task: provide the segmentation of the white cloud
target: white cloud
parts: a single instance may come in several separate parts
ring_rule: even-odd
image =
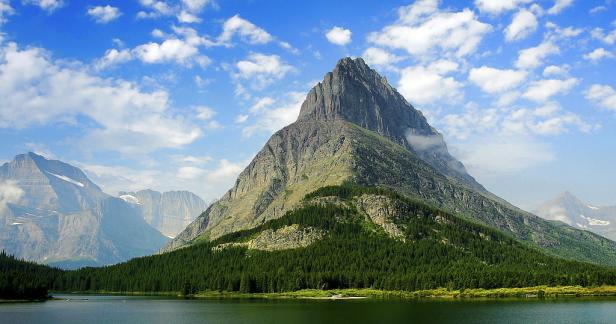
[[[87,10],[87,14],[91,16],[97,23],[105,24],[118,18],[121,14],[119,8],[110,6],[109,4],[105,6],[100,6],[92,7]]]
[[[526,78],[527,74],[525,71],[519,71],[507,69],[498,69],[485,66],[481,66],[483,67],[470,69],[469,80],[481,88],[484,92],[491,93],[502,93],[518,86]]]
[[[457,64],[453,62],[444,60],[435,62],[428,66],[422,66],[408,67],[401,70],[398,90],[407,100],[413,104],[426,104],[435,102],[441,100],[456,100],[462,97],[461,89],[463,85],[451,76],[447,76],[447,74],[457,69]]]
[[[113,49],[109,49],[102,58],[96,61],[95,66],[96,70],[101,70],[115,65],[130,61],[133,57],[131,52],[125,49],[121,50]]]
[[[63,0],[23,0],[24,5],[25,4],[29,4],[37,6],[44,10],[49,11],[47,12],[52,12],[61,7],[65,4]]]
[[[0,215],[4,214],[7,208],[7,204],[12,203],[14,204],[19,202],[24,193],[22,189],[18,186],[16,182],[12,181],[0,181]]]
[[[186,8],[192,12],[199,12],[211,2],[210,0],[181,0],[181,2]]]
[[[585,95],[586,99],[587,99],[602,107],[612,111],[616,112],[616,91],[609,85],[594,84],[586,91]]]
[[[473,11],[467,8],[459,12],[453,12],[439,11],[438,6],[439,0],[419,0],[411,5],[398,9],[398,20],[394,23],[377,32],[370,33],[368,37],[369,42],[394,49],[404,49],[410,54],[422,57],[429,57],[428,55],[436,50],[440,50],[446,54],[460,57],[465,56],[474,52],[485,34],[491,30],[491,26],[477,20]]]
[[[177,176],[180,179],[188,180],[197,178],[203,175],[203,174],[207,171],[203,169],[198,167],[190,166],[186,166],[178,169]]]
[[[520,40],[525,38],[535,31],[537,30],[538,24],[537,18],[535,16],[530,10],[522,9],[514,16],[512,21],[510,25],[504,30],[505,36],[507,41],[515,41]]]
[[[535,47],[528,48],[523,50],[519,51],[519,55],[516,63],[516,67],[522,69],[530,69],[535,68],[543,64],[543,61],[550,55],[556,54],[560,53],[560,49],[553,42],[548,40]]]
[[[553,6],[548,10],[548,14],[553,15],[559,14],[561,11],[570,6],[573,4],[573,0],[555,0],[555,2]]]
[[[0,128],[23,128],[35,125],[57,122],[77,123],[78,116],[94,121],[96,126],[89,129],[82,137],[81,143],[96,143],[96,145],[84,145],[87,150],[109,150],[127,153],[145,153],[162,148],[174,148],[183,146],[192,142],[201,135],[201,131],[181,116],[172,113],[168,93],[164,91],[142,92],[137,84],[122,80],[104,79],[91,75],[84,70],[52,61],[47,53],[39,48],[19,49],[16,44],[10,43],[0,49]]]
[[[550,65],[545,68],[542,73],[544,77],[557,76],[568,76],[569,66],[565,65],[561,66]]]
[[[258,53],[250,53],[246,59],[240,61],[235,64],[236,71],[233,73],[233,77],[237,79],[246,80],[251,83],[248,85],[254,89],[261,89],[270,84],[274,81],[283,78],[288,73],[294,70],[294,68],[283,61],[281,59],[278,55],[269,55]]]
[[[485,12],[491,14],[499,14],[503,12],[513,10],[517,8],[522,5],[532,2],[532,0],[475,0],[475,4],[481,12]]]
[[[330,43],[343,46],[349,44],[351,41],[352,33],[349,29],[345,29],[341,27],[335,26],[327,32],[325,36]]]
[[[389,68],[393,68],[393,64],[394,64],[402,60],[403,58],[380,48],[370,47],[363,52],[362,57],[368,65],[373,66],[377,66]]]
[[[190,61],[198,52],[197,48],[179,39],[168,39],[160,43],[152,42],[135,47],[135,53],[140,60],[146,63],[157,63],[173,61],[183,64],[188,64]]]
[[[526,135],[559,135],[568,132],[573,129],[583,132],[588,132],[592,130],[593,126],[584,121],[577,115],[566,111],[562,111],[561,107],[555,102],[549,102],[544,105],[533,109],[523,108],[519,108],[509,111],[504,117],[500,126],[503,134]]]
[[[273,37],[265,30],[242,18],[238,15],[235,15],[227,20],[223,25],[223,31],[218,38],[218,40],[221,44],[230,45],[234,36],[237,35],[244,41],[250,44],[266,44],[273,40]]]
[[[453,147],[457,156],[464,164],[471,174],[481,177],[490,177],[517,174],[526,170],[555,160],[555,155],[550,147],[531,137],[525,136],[491,136],[489,137],[478,137],[468,142],[459,144]]]
[[[242,124],[246,122],[248,120],[249,116],[249,115],[244,114],[240,114],[235,118],[234,123],[238,124]]]
[[[6,22],[7,20],[7,16],[14,14],[14,10],[11,6],[9,0],[0,0],[0,26]],[[0,44],[2,41],[2,35],[0,32]]]
[[[211,120],[216,114],[216,113],[212,108],[205,106],[198,106],[194,109],[196,109],[197,113],[196,117],[201,120]]]
[[[233,163],[225,159],[221,159],[216,169],[209,171],[206,177],[208,181],[215,183],[229,183],[229,188],[233,182],[244,168],[244,164]]]
[[[583,57],[587,60],[589,60],[595,62],[595,63],[605,58],[613,58],[614,56],[615,55],[608,51],[603,48],[597,48],[591,52],[584,55]]]
[[[601,41],[607,44],[612,45],[616,42],[616,29],[615,29],[608,33],[604,33],[603,29],[599,28],[595,28],[591,33],[592,37]]]
[[[596,14],[607,10],[607,7],[605,6],[595,6],[597,7],[593,7],[589,12],[591,14]]]
[[[267,97],[259,99],[249,110],[250,115],[255,119],[254,123],[243,128],[241,133],[245,136],[250,136],[256,133],[261,132],[271,134],[292,123],[297,119],[303,102],[305,98],[305,93],[301,92],[291,92],[286,94],[283,98],[277,100]]]
[[[548,100],[551,97],[557,94],[562,94],[566,93],[578,83],[578,80],[574,78],[563,79],[565,80],[555,79],[546,79],[532,82],[526,91],[523,95],[523,97],[534,101],[539,101],[539,102]]]
[[[150,19],[165,16],[174,16],[182,23],[195,23],[202,22],[198,15],[206,6],[210,5],[215,6],[215,2],[208,0],[183,0],[172,3],[168,1],[158,0],[139,0],[140,4],[147,10],[138,12],[137,18],[144,19]]]
[[[95,66],[98,70],[111,66],[129,61],[133,59],[138,59],[144,63],[149,64],[174,63],[190,67],[196,64],[203,68],[211,64],[211,59],[200,53],[199,47],[203,46],[207,47],[216,44],[206,37],[202,37],[197,34],[196,30],[188,27],[179,27],[173,26],[174,35],[168,35],[157,29],[152,30],[152,35],[158,38],[167,38],[160,42],[150,42],[145,44],[139,45],[132,49],[111,49],[107,50],[104,56],[95,62]]]

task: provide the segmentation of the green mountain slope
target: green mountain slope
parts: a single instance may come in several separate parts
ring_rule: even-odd
[[[304,289],[365,288],[411,290],[445,287],[454,289],[467,288],[521,287],[540,285],[596,285],[616,283],[616,271],[599,266],[556,258],[545,254],[491,228],[462,219],[442,210],[402,196],[386,189],[346,185],[324,187],[306,196],[299,207],[281,217],[251,229],[228,234],[211,241],[204,241],[170,253],[135,259],[119,265],[64,272],[54,279],[54,288],[62,290],[123,291],[184,291],[190,293],[207,290],[218,290],[252,292],[274,292]]]
[[[270,220],[279,218],[298,206],[305,195],[320,187],[351,182],[367,186],[383,186],[409,197],[416,198],[465,218],[500,230],[523,242],[556,256],[605,265],[616,266],[616,243],[591,233],[564,226],[558,226],[517,208],[487,191],[466,172],[462,164],[449,154],[440,134],[429,125],[421,113],[408,104],[386,81],[360,59],[343,59],[308,95],[297,121],[274,134],[245,170],[239,176],[234,187],[210,207],[161,251],[168,252],[199,242],[213,240],[229,233],[253,228]]]

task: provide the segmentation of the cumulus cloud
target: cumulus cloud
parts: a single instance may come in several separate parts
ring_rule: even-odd
[[[542,65],[544,60],[551,55],[560,53],[559,47],[555,45],[552,41],[548,40],[543,42],[537,46],[529,48],[519,51],[519,55],[516,63],[516,67],[522,69],[530,69],[535,68]]]
[[[548,10],[548,14],[553,15],[559,14],[560,12],[573,4],[573,0],[555,0],[555,2],[553,6]]]
[[[277,55],[268,55],[260,53],[250,53],[246,59],[238,61],[234,66],[234,71],[232,75],[235,79],[243,80],[249,82],[249,86],[254,89],[261,89],[270,84],[274,81],[282,78],[288,73],[294,70],[292,66],[286,63]]]
[[[121,50],[115,49],[110,49],[105,52],[103,57],[99,59],[95,62],[95,69],[100,70],[119,64],[129,61],[134,58],[130,50],[122,49]]]
[[[594,84],[585,92],[585,98],[604,108],[616,112],[616,91],[609,85]]]
[[[408,6],[398,9],[398,20],[394,23],[377,32],[370,33],[367,41],[380,46],[395,49],[402,49],[415,56],[426,56],[435,51],[439,50],[445,54],[461,57],[473,53],[477,48],[484,35],[491,30],[491,26],[478,20],[472,10],[468,9],[457,12],[440,11],[438,8],[439,0],[420,0]]]
[[[273,40],[273,37],[265,30],[242,18],[238,14],[226,20],[223,26],[223,31],[217,40],[222,44],[230,45],[232,40],[235,35],[239,36],[242,40],[250,44],[266,44]]]
[[[525,38],[535,31],[537,30],[538,24],[537,18],[535,16],[530,10],[522,9],[514,16],[512,21],[510,25],[504,31],[506,40],[510,42],[520,40]]]
[[[612,45],[616,42],[616,29],[612,30],[611,32],[605,33],[603,29],[601,28],[595,28],[591,33],[592,37],[601,41],[607,44]]]
[[[560,66],[550,65],[545,68],[542,73],[544,77],[557,76],[567,76],[569,72],[569,66],[567,65]]]
[[[397,63],[403,59],[402,57],[398,56],[380,48],[370,47],[363,52],[362,57],[366,62],[368,64],[372,66],[376,66],[388,68],[393,68],[393,64]]]
[[[534,101],[545,101],[557,94],[562,94],[566,93],[578,83],[578,80],[575,78],[569,78],[564,80],[558,79],[547,79],[535,81],[531,83],[523,95],[523,97]]]
[[[470,69],[469,80],[481,88],[484,92],[491,93],[502,93],[518,86],[527,76],[527,72],[508,69],[498,69],[485,66],[481,66],[483,67]]]
[[[167,16],[175,16],[178,21],[182,23],[195,23],[202,22],[198,15],[207,5],[215,6],[215,2],[208,0],[182,0],[174,2],[159,0],[139,0],[139,4],[146,9],[137,13],[137,18],[143,19],[149,19]]]
[[[352,33],[349,29],[345,29],[341,27],[335,26],[326,33],[325,35],[328,41],[333,44],[343,46],[349,44],[351,41]]]
[[[532,0],[475,0],[475,5],[481,12],[485,12],[491,14],[499,14],[503,12],[513,10],[517,8],[522,5],[532,2]]]
[[[19,187],[15,181],[0,181],[0,215],[6,212],[7,205],[11,203],[14,204],[19,202],[24,193],[22,189]]]
[[[435,102],[441,100],[456,100],[462,97],[461,89],[463,85],[448,74],[458,69],[458,64],[451,61],[442,60],[433,63],[427,66],[417,66],[404,68],[400,72],[400,77],[398,89],[403,96],[410,102],[414,104],[426,104]]]
[[[475,105],[468,105],[461,113],[451,113],[441,117],[439,121],[446,135],[459,141],[465,141],[474,137],[497,136],[510,136],[557,135],[574,130],[589,132],[597,127],[589,124],[579,116],[563,109],[556,102],[549,102],[540,106],[529,108],[513,108],[509,107],[481,109]]]
[[[201,135],[201,131],[182,116],[173,114],[170,106],[168,93],[164,91],[142,92],[137,84],[122,80],[104,79],[92,75],[81,69],[54,62],[46,52],[39,48],[19,49],[16,44],[10,43],[0,49],[0,128],[23,128],[53,122],[65,122],[76,123],[78,118],[86,117],[97,125],[90,129],[81,139],[82,143],[97,143],[84,146],[89,149],[104,149],[126,153],[142,153],[164,148],[180,147],[192,142]]]
[[[104,24],[114,20],[118,18],[121,14],[119,8],[110,6],[109,4],[105,6],[98,6],[92,7],[87,10],[87,14],[91,16],[97,23]]]
[[[168,35],[157,29],[151,33],[157,38],[166,38],[160,42],[151,42],[139,45],[132,49],[111,49],[107,50],[104,56],[95,62],[95,68],[99,70],[135,59],[147,64],[176,63],[187,67],[191,67],[195,64],[203,68],[211,63],[211,59],[200,53],[199,47],[204,46],[213,46],[214,44],[209,38],[199,36],[194,29],[187,27],[173,27],[174,35]]]
[[[245,136],[251,136],[257,133],[264,133],[271,134],[284,127],[294,122],[298,116],[303,102],[305,98],[305,93],[301,92],[291,92],[286,94],[279,99],[275,99],[268,97],[258,99],[253,106],[249,109],[249,113],[255,122],[242,128],[242,134]]]
[[[614,56],[615,55],[608,51],[603,48],[598,48],[588,53],[583,56],[586,60],[589,60],[596,63],[602,59],[607,58],[613,58]]]
[[[11,6],[9,0],[0,0],[0,26],[6,22],[7,20],[7,16],[14,14],[14,10]],[[1,34],[0,35],[0,44],[2,39]]]
[[[65,4],[63,0],[24,0],[23,3],[25,4],[29,4],[37,6],[44,10],[49,11],[47,12],[52,12],[61,7]]]
[[[183,64],[188,64],[193,57],[197,55],[198,51],[198,48],[180,39],[168,39],[160,43],[151,42],[149,43],[137,46],[134,50],[135,55],[142,61],[146,63],[157,63],[174,61]]]

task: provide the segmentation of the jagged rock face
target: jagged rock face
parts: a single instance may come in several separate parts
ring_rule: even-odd
[[[18,257],[39,262],[70,266],[112,264],[137,256],[150,254],[162,246],[166,241],[164,237],[141,219],[139,211],[120,199],[108,196],[79,169],[59,161],[49,160],[33,153],[16,156],[14,160],[5,164],[0,167],[0,186],[19,191],[21,195],[10,201],[0,201],[0,249]]]
[[[308,94],[306,99],[302,105],[298,121],[309,120],[320,120],[327,121],[343,119],[367,129],[378,133],[418,154],[422,159],[444,174],[461,180],[472,188],[485,191],[466,171],[464,166],[449,154],[442,135],[429,125],[422,113],[410,105],[394,88],[390,86],[386,79],[367,66],[361,58],[356,59],[346,58],[340,61],[332,72],[326,74],[323,81],[317,84]]]
[[[548,220],[558,221],[577,228],[590,231],[616,241],[616,206],[598,207],[585,203],[569,192],[564,192],[554,199],[539,206],[535,212],[538,215]]]
[[[171,191],[162,193],[148,189],[135,192],[120,192],[120,198],[132,204],[136,207],[141,210],[144,219],[149,224],[166,236],[173,238],[179,233],[207,208],[207,204],[198,196],[188,191]]]
[[[287,211],[299,205],[304,195],[324,186],[341,184],[348,181],[367,186],[385,186],[407,196],[418,198],[467,218],[501,230],[521,240],[558,256],[593,262],[603,262],[606,256],[616,257],[616,243],[593,234],[565,226],[558,226],[517,208],[488,192],[462,173],[453,174],[454,169],[443,169],[444,165],[451,166],[445,145],[427,157],[415,148],[403,132],[408,126],[415,135],[439,134],[428,125],[420,113],[407,104],[386,82],[360,60],[343,59],[332,73],[311,91],[296,122],[275,133],[238,178],[234,187],[210,207],[164,248],[162,252],[170,251],[198,241],[214,239],[231,232],[254,227],[270,219],[281,217]]]

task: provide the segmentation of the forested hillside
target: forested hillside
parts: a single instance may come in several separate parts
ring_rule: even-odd
[[[323,187],[306,197],[301,207],[289,212],[281,218],[269,221],[253,229],[232,233],[210,242],[205,241],[171,253],[139,258],[114,266],[62,272],[51,271],[35,273],[48,277],[41,282],[51,282],[52,289],[66,291],[181,292],[188,293],[209,290],[253,292],[269,292],[292,291],[301,289],[368,288],[409,291],[442,287],[454,289],[467,288],[523,287],[541,285],[576,285],[589,286],[616,283],[616,271],[609,268],[553,257],[525,245],[495,230],[473,223],[417,201],[411,200],[382,188],[367,188],[350,186]],[[287,249],[258,247],[255,243],[265,232],[271,240],[289,239],[286,244],[293,244],[290,237],[301,237],[307,243],[300,247]],[[377,216],[361,202],[377,200],[381,202]],[[287,238],[276,237],[276,233],[287,233]]]

